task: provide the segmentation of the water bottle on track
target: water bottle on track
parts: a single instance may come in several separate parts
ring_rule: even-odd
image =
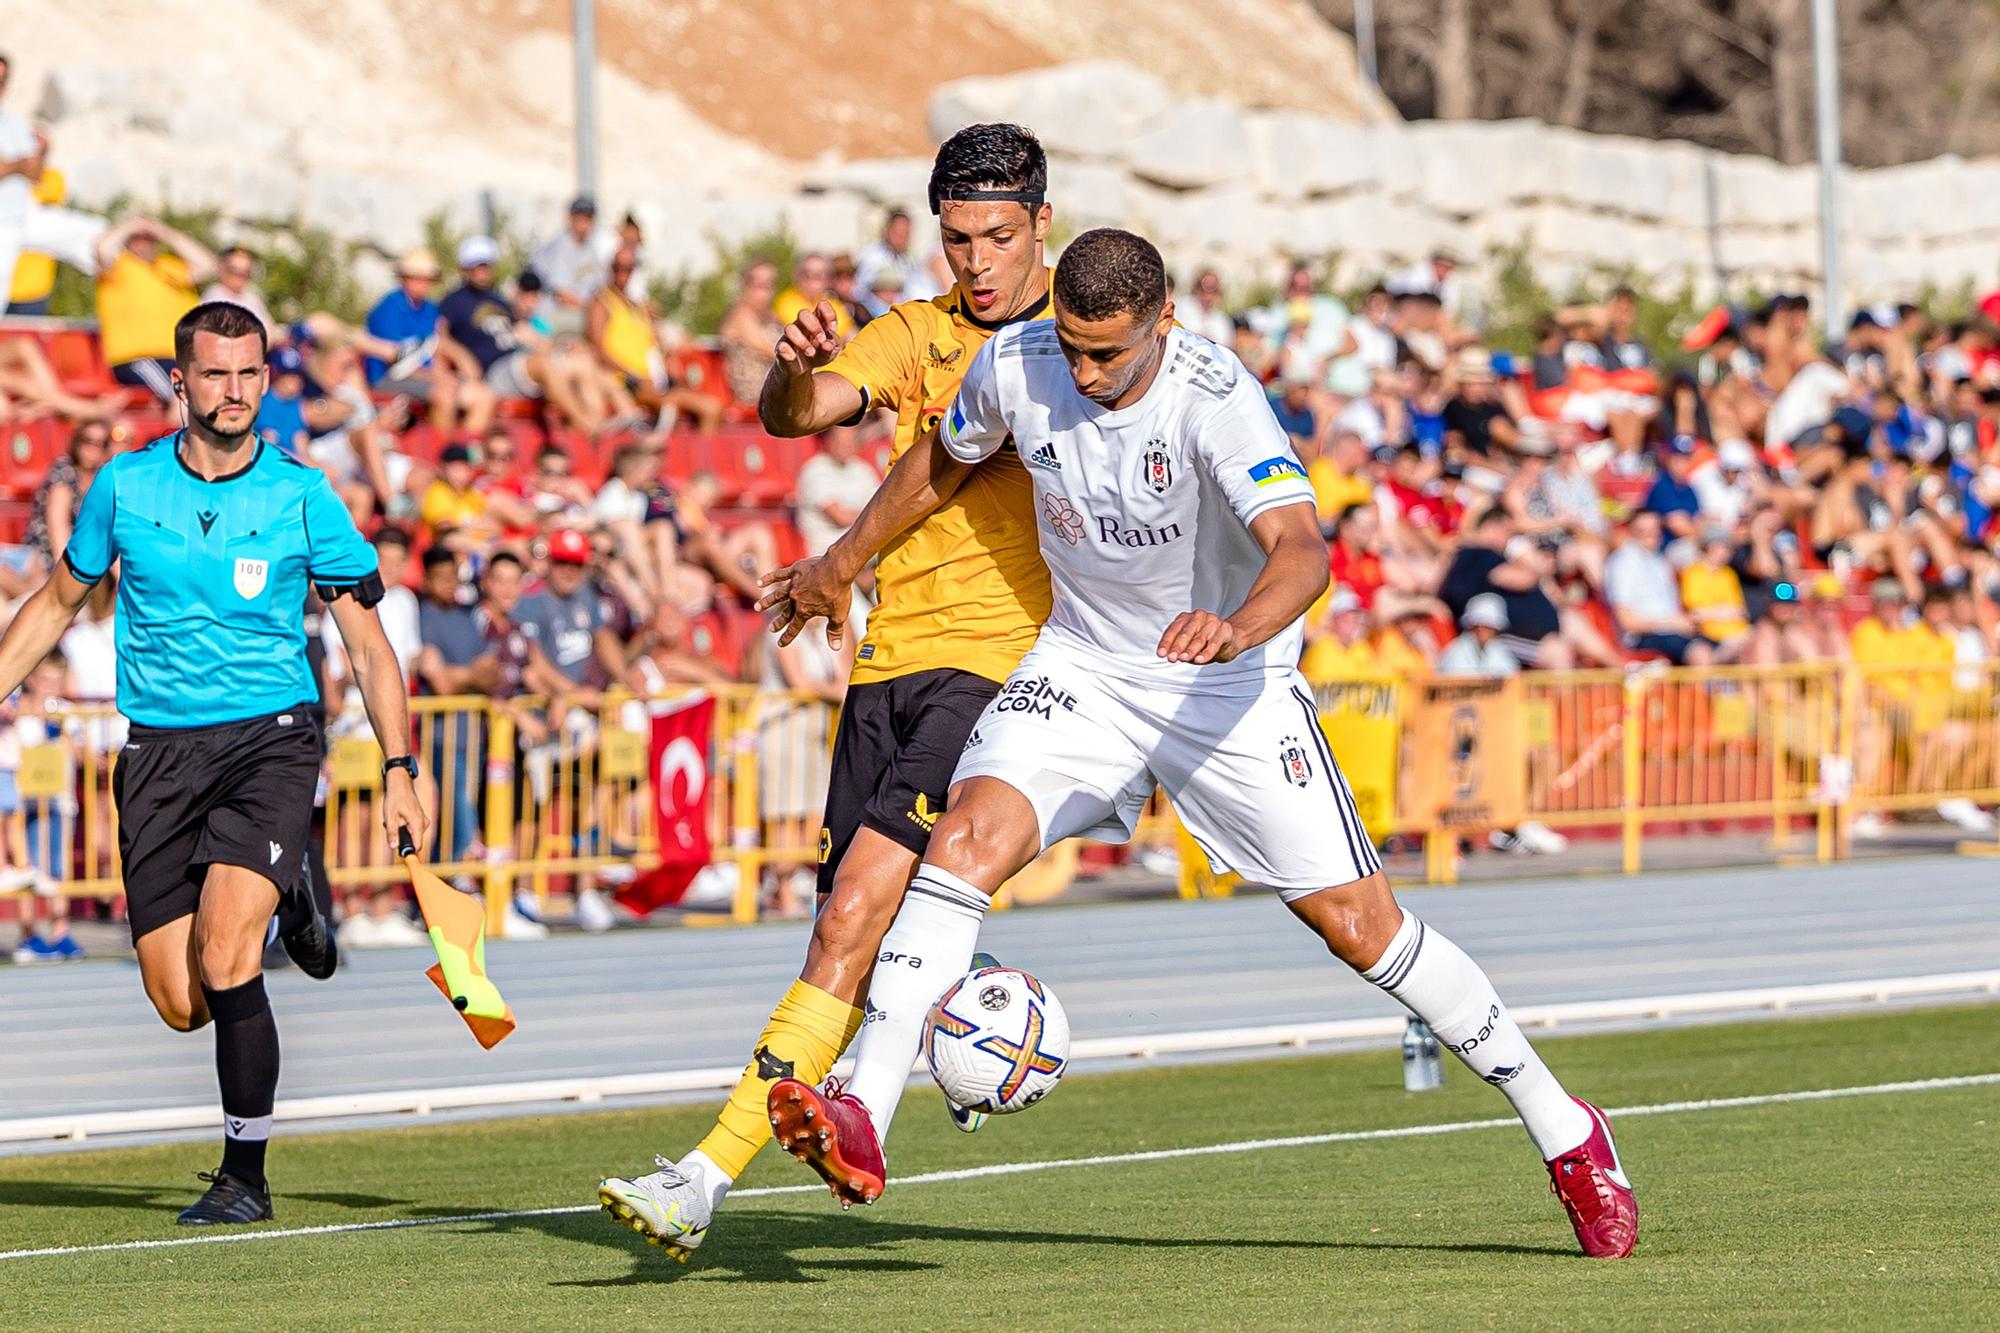
[[[1404,1084],[1406,1091],[1417,1092],[1441,1088],[1443,1081],[1443,1071],[1439,1043],[1434,1033],[1419,1019],[1412,1017],[1407,1020],[1402,1046]]]

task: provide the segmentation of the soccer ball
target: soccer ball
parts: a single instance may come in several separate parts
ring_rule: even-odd
[[[987,967],[970,972],[952,985],[928,1011],[923,1030],[924,1052],[932,1076],[951,1102],[962,1109],[994,1114],[1014,1113],[1035,1104],[1055,1088],[1067,1065],[1070,1036],[1066,1014],[1052,991],[1026,972],[1006,967]]]

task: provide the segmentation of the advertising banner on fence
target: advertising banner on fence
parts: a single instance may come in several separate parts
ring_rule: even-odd
[[[1417,686],[1411,753],[1413,821],[1419,826],[1469,830],[1512,827],[1523,818],[1526,764],[1521,683],[1518,678],[1498,679],[1443,679]]]
[[[1378,842],[1389,834],[1395,823],[1398,764],[1401,736],[1400,682],[1393,677],[1328,681],[1314,687],[1323,726],[1341,770],[1351,788],[1364,826]]]
[[[651,718],[650,763],[660,865],[618,891],[618,901],[640,915],[679,902],[698,872],[710,862],[712,852],[708,824],[709,760],[716,708],[715,698],[704,696]]]

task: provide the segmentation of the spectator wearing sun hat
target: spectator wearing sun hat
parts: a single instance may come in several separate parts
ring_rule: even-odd
[[[477,362],[458,348],[441,346],[439,335],[440,308],[432,297],[443,270],[430,249],[419,246],[402,253],[394,267],[398,286],[383,296],[366,317],[367,333],[396,347],[394,360],[370,356],[364,366],[372,391],[406,397],[428,405],[430,426],[443,435],[478,438],[492,422],[496,397],[484,381]]]
[[[1506,603],[1498,593],[1475,594],[1468,602],[1459,620],[1461,632],[1443,651],[1437,663],[1437,673],[1441,676],[1467,676],[1502,678],[1518,674],[1521,669],[1519,662],[1499,639],[1510,627]]]

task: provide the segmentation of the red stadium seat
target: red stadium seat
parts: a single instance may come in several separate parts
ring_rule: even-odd
[[[4,464],[0,464],[0,482],[11,497],[22,499],[32,497],[55,458],[67,447],[70,427],[45,418],[34,421],[6,427]]]

